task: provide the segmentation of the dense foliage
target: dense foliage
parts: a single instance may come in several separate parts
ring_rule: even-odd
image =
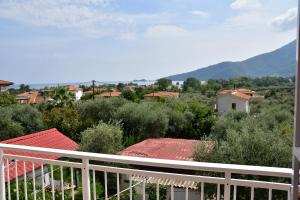
[[[80,144],[86,132],[99,133],[101,129],[110,129],[103,124],[111,127],[117,122],[117,129],[122,130],[121,145],[125,147],[141,141],[147,138],[162,137],[213,140],[216,144],[212,152],[198,156],[196,160],[207,161],[246,164],[255,164],[275,166],[290,166],[291,141],[293,129],[294,95],[293,90],[294,78],[273,77],[253,78],[241,77],[227,80],[210,80],[205,84],[194,78],[189,78],[184,82],[180,98],[164,98],[157,101],[143,101],[143,95],[158,90],[173,90],[170,80],[166,79],[157,80],[156,87],[141,87],[137,86],[133,89],[128,87],[124,83],[116,86],[122,92],[122,96],[118,98],[98,98],[75,102],[74,95],[64,88],[58,88],[49,94],[53,100],[43,105],[27,105],[23,106],[17,105],[13,95],[0,94],[0,140],[7,139],[49,128],[56,128]],[[243,87],[255,89],[261,97],[251,100],[251,113],[230,112],[217,119],[213,108],[216,101],[216,93],[221,89],[243,88]],[[260,152],[260,157],[265,159],[256,160],[255,151]],[[29,87],[23,85],[20,91],[29,91]],[[108,90],[112,89],[114,85],[108,85]],[[276,148],[275,144],[280,146],[282,148]],[[108,145],[113,141],[107,140]],[[98,148],[97,151],[105,151]]]
[[[240,77],[228,80],[210,80],[205,84],[194,78],[190,78],[185,81],[179,98],[162,98],[157,101],[147,101],[143,99],[144,94],[155,91],[162,90],[173,91],[175,86],[171,87],[169,79],[160,79],[154,87],[138,87],[134,89],[128,88],[124,84],[120,84],[116,87],[123,93],[120,98],[97,98],[93,99],[87,98],[76,102],[73,94],[63,88],[59,88],[50,94],[53,100],[41,105],[17,105],[13,95],[0,94],[0,141],[51,128],[56,128],[60,131],[80,144],[80,150],[90,152],[115,154],[123,148],[149,138],[156,138],[161,137],[195,139],[208,141],[197,146],[194,153],[194,160],[199,161],[283,167],[291,167],[294,106],[294,78],[271,77],[257,78]],[[257,96],[250,101],[250,113],[231,111],[217,118],[214,109],[217,92],[223,89],[232,89],[234,88],[249,88],[257,91]],[[152,184],[146,189],[150,199],[156,199],[155,188]],[[249,199],[246,193],[238,194],[238,199]],[[82,191],[78,190],[75,199],[81,199]],[[161,187],[161,197],[164,198],[166,187]],[[103,192],[100,183],[103,177],[96,177],[99,181],[99,191]],[[28,91],[28,87],[24,85],[19,91]],[[111,175],[108,181],[115,181],[115,177]],[[266,199],[266,195],[262,195],[260,199]],[[113,86],[109,86],[107,90],[112,90]],[[213,187],[207,187],[208,193]],[[127,199],[125,194],[120,199]],[[67,173],[64,177],[70,177]],[[215,190],[211,190],[213,196]],[[66,194],[66,199],[70,196]]]
[[[80,145],[80,149],[83,151],[90,152],[101,153],[114,154],[121,150],[122,146],[122,142],[123,132],[121,129],[120,125],[116,123],[114,124],[108,124],[101,122],[98,125],[92,128],[89,128],[82,132],[82,136]]]
[[[42,130],[44,127],[42,119],[42,114],[34,107],[27,105],[23,106],[17,105],[11,105],[13,106],[0,107],[0,140],[3,140],[12,138],[20,136],[24,134],[33,133]]]
[[[292,145],[293,123],[293,113],[292,104],[280,103],[280,97],[285,98],[293,99],[291,92],[288,96],[277,94],[282,92],[276,92],[274,96],[271,96],[264,99],[261,98],[253,99],[251,103],[253,109],[251,113],[249,114],[241,112],[229,112],[221,117],[219,119],[214,126],[210,135],[210,139],[215,141],[216,145],[213,151],[207,154],[202,153],[203,148],[199,147],[195,154],[195,159],[201,161],[220,162],[253,165],[258,165],[284,167],[291,167],[291,161],[292,153],[291,149]]]
[[[165,91],[166,90],[170,87],[172,86],[172,80],[164,78],[162,78],[158,80],[157,79],[157,83],[159,90]]]
[[[17,103],[16,99],[14,95],[6,94],[0,94],[0,107],[8,106],[10,105],[15,104]]]
[[[71,107],[56,107],[52,109],[44,111],[43,115],[43,119],[44,123],[47,127],[48,128],[56,128],[67,136],[77,141],[81,140],[80,139],[80,135],[77,131],[81,130],[82,123],[81,123],[79,114],[75,108]]]

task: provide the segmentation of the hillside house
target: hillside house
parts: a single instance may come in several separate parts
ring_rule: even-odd
[[[247,89],[238,89],[234,90],[226,90],[220,91],[217,95],[217,104],[216,109],[217,107],[218,116],[220,116],[224,113],[231,110],[243,111],[249,113],[250,111],[249,101],[255,94],[255,92]]]
[[[122,93],[120,92],[115,91],[111,92],[105,92],[94,96],[99,97],[108,97],[106,98],[111,97],[117,97],[121,96]]]
[[[182,139],[160,138],[154,139],[148,139],[134,145],[130,146],[118,153],[119,155],[126,156],[161,159],[183,161],[192,161],[194,152],[196,145],[202,142],[206,142],[209,149],[212,149],[214,145],[213,143],[205,141],[192,140]],[[189,200],[194,200],[201,199],[201,194],[198,189],[198,183],[191,181],[179,181],[172,184],[176,187],[174,187],[174,200],[178,200],[185,199],[185,192],[187,187],[190,189],[189,194]],[[159,178],[151,177],[147,179],[148,183],[157,184],[158,182],[162,185],[166,186],[170,186],[172,181],[167,178]],[[127,176],[121,178],[121,185],[123,190],[129,187],[128,182],[129,177]],[[143,182],[144,177],[136,175],[132,175],[131,179],[136,182]],[[170,199],[171,192],[169,188],[166,195],[166,199]],[[136,187],[138,193],[141,193],[142,189],[140,185]],[[148,168],[149,172],[150,171],[154,170],[153,166]]]
[[[180,95],[180,93],[176,92],[171,92],[161,91],[159,92],[155,92],[147,94],[144,95],[144,99],[147,100],[159,100],[161,98],[178,98]]]
[[[42,103],[46,102],[49,98],[48,98],[41,93],[37,91],[33,91],[29,92],[25,92],[17,95],[16,98],[17,102],[22,105],[23,104],[35,104]]]
[[[15,84],[12,82],[7,81],[3,80],[0,80],[0,93],[6,92],[6,90],[7,92],[6,87]]]
[[[80,100],[80,99],[83,95],[83,90],[78,86],[70,85],[66,87],[68,91],[72,92],[75,96],[75,98],[77,101]]]
[[[0,142],[0,143],[5,144],[21,145],[35,147],[51,148],[55,149],[68,150],[76,150],[79,148],[78,144],[58,131],[58,130],[54,128],[36,133],[23,136],[3,141]],[[35,162],[34,165],[30,162],[18,161],[13,160],[8,163],[6,161],[5,166],[5,172],[9,171],[9,176],[6,176],[6,181],[13,181],[17,178],[22,179],[25,172],[28,177],[33,177],[33,168],[34,170],[36,179],[36,183],[41,185],[42,180],[41,175],[44,174],[44,178],[43,182],[45,187],[50,186],[50,175],[48,165],[44,165],[42,166],[40,162]],[[9,154],[15,156],[27,156],[36,158],[57,160],[63,157],[57,156],[31,153],[27,153],[8,150],[5,150],[4,153]],[[18,169],[16,172],[16,164]],[[8,167],[9,165],[9,169],[8,171]]]

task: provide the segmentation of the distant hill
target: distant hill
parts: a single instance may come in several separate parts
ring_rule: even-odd
[[[250,77],[275,76],[293,76],[295,73],[296,57],[296,40],[274,51],[256,56],[243,61],[237,62],[224,62],[189,72],[166,77],[173,80],[182,81],[189,77],[195,77],[201,80],[216,79],[227,79],[235,77],[245,76]]]

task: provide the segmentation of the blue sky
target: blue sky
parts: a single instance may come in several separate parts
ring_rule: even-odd
[[[131,0],[0,0],[0,79],[10,80],[16,83],[52,83],[96,80],[101,81],[130,80],[143,78],[150,79],[155,79],[165,76],[188,71],[224,61],[238,61],[265,52],[273,50],[295,39],[296,34],[297,0]]]

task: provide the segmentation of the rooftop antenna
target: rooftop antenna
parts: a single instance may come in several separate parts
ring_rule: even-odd
[[[300,154],[300,61],[299,63],[300,54],[299,50],[300,46],[300,19],[299,15],[300,9],[300,4],[299,6],[300,1],[298,1],[298,17],[297,44],[296,62],[297,64],[296,68],[295,87],[295,110],[294,129],[294,133],[293,144],[294,148],[293,149],[293,172],[292,183],[293,187],[292,192],[292,199],[294,200],[298,200],[298,194],[299,178],[299,174]]]

